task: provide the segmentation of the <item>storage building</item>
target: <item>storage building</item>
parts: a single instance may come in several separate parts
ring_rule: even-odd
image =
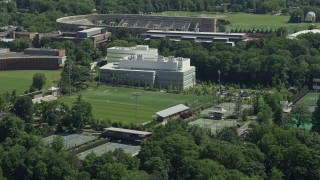
[[[172,119],[179,117],[181,113],[187,112],[189,109],[189,107],[182,104],[181,104],[174,106],[158,112],[155,114],[158,116],[157,120],[162,121],[170,118],[174,118]]]

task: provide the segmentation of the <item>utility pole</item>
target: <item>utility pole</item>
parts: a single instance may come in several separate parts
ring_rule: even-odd
[[[136,97],[135,98],[135,124],[137,124],[137,102],[138,96],[141,96],[141,92],[132,92],[132,96]]]
[[[72,65],[71,60],[69,64],[68,62],[69,77],[69,96],[71,96],[71,77],[70,72]]]
[[[221,87],[220,78],[220,74],[221,74],[220,70],[218,70],[219,80],[219,96],[221,92]]]

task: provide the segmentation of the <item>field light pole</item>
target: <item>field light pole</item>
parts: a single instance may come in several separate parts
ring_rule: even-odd
[[[137,100],[140,95],[141,97],[141,92],[132,92],[132,96],[136,97],[135,98],[135,124],[137,124]]]

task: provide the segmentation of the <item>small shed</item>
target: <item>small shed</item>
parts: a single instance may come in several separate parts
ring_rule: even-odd
[[[209,118],[221,120],[222,119],[224,119],[224,116],[226,112],[226,110],[221,107],[214,107],[212,111],[211,109],[208,114],[209,116]]]
[[[316,14],[313,12],[311,11],[307,13],[305,17],[305,21],[308,22],[315,22],[316,20]]]
[[[51,91],[52,96],[58,96],[58,95],[60,88],[52,86],[52,87],[49,88],[48,91]]]
[[[187,112],[189,109],[189,107],[182,104],[181,104],[174,106],[163,110],[155,113],[159,117],[156,119],[162,121],[170,118],[175,118],[179,117],[181,113]]]

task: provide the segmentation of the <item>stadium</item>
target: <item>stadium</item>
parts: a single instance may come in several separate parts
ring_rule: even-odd
[[[87,28],[94,27],[101,27],[105,28],[109,31],[112,32],[116,31],[119,27],[125,27],[129,29],[132,34],[140,34],[145,32],[149,30],[164,30],[187,31],[194,31],[196,30],[202,32],[216,32],[216,18],[200,17],[176,17],[162,16],[150,15],[128,14],[91,14],[89,15],[83,15],[63,17],[56,20],[58,26],[60,30],[67,31],[76,31],[83,27]]]

